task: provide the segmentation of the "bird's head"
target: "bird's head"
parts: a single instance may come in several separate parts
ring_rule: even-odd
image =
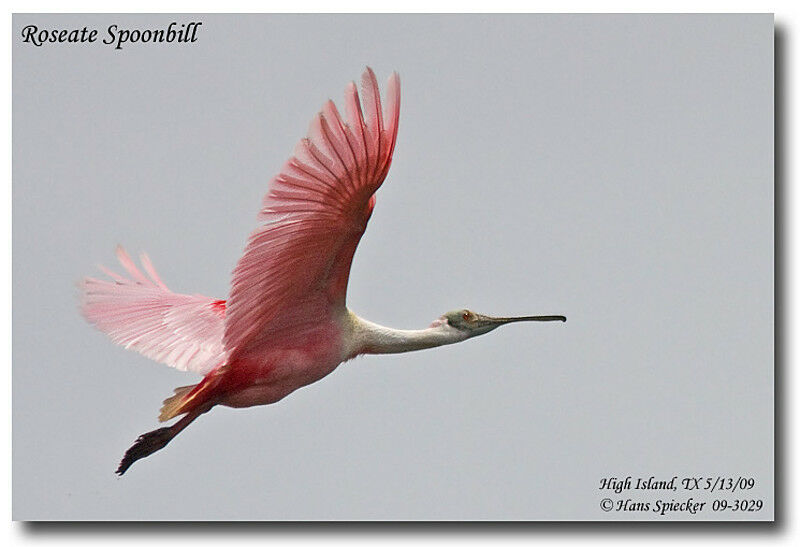
[[[566,321],[566,317],[559,315],[535,316],[501,317],[494,317],[477,313],[467,309],[461,309],[448,312],[440,318],[442,322],[464,333],[469,337],[476,336],[487,333],[500,326],[514,322],[535,321]]]

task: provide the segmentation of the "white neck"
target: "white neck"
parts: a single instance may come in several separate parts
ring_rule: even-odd
[[[426,349],[459,342],[468,338],[469,334],[453,327],[443,320],[434,321],[428,328],[419,330],[406,330],[394,329],[376,324],[361,318],[351,312],[352,338],[352,354],[376,354],[399,353]]]

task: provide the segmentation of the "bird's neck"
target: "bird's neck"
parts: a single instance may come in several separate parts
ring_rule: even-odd
[[[463,341],[469,337],[466,333],[448,325],[446,321],[437,320],[426,329],[410,330],[394,329],[377,324],[361,318],[350,312],[351,317],[353,348],[352,355],[363,354],[377,354],[400,353],[431,348]]]

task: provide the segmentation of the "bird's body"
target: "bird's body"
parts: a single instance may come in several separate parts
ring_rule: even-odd
[[[321,325],[316,325],[305,330],[300,334],[289,336],[278,344],[264,343],[264,347],[255,349],[249,354],[241,356],[235,366],[221,367],[211,379],[218,382],[215,392],[219,404],[232,407],[245,407],[269,404],[279,401],[294,391],[319,380],[333,372],[338,365],[348,358],[345,331],[336,320],[330,320]]]
[[[214,383],[213,397],[218,405],[233,407],[245,407],[270,404],[280,400],[296,390],[319,380],[331,373],[343,362],[362,354],[393,353],[423,349],[460,341],[467,338],[466,334],[457,330],[445,330],[439,321],[428,329],[416,331],[400,331],[377,325],[361,318],[344,307],[325,321],[297,330],[275,341],[266,340],[261,347],[254,347],[252,353],[241,356],[234,367],[223,365],[207,376],[206,380]]]
[[[146,254],[141,257],[143,273],[120,246],[117,255],[128,276],[103,269],[113,281],[85,278],[82,283],[82,312],[86,318],[118,343],[178,369],[196,372],[205,376],[198,384],[175,389],[175,395],[166,400],[159,417],[162,422],[185,414],[176,424],[143,434],[127,452],[117,472],[123,474],[133,462],[163,447],[192,421],[215,406],[246,407],[273,403],[331,373],[339,364],[360,354],[400,353],[459,342],[514,321],[565,321],[563,316],[494,318],[462,310],[447,313],[422,330],[401,330],[384,327],[358,317],[346,307],[346,289],[352,258],[375,205],[375,193],[388,173],[397,136],[400,98],[399,79],[395,73],[389,78],[386,109],[382,107],[375,75],[368,68],[362,79],[363,105],[352,82],[346,90],[344,119],[329,100],[292,156],[272,182],[259,216],[263,223],[253,232],[233,274],[229,300],[173,293],[160,279]]]

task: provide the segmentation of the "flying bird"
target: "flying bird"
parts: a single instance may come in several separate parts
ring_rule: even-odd
[[[126,276],[100,266],[110,281],[87,277],[80,282],[81,310],[86,319],[118,344],[177,369],[204,375],[199,383],[175,389],[161,409],[159,422],[183,416],[173,425],[145,433],[127,450],[115,473],[123,475],[134,462],[163,448],[195,419],[216,405],[240,408],[275,403],[296,390],[328,375],[341,363],[359,355],[408,352],[460,342],[516,321],[567,321],[563,315],[492,317],[464,309],[447,312],[422,330],[401,330],[385,327],[359,317],[346,307],[346,292],[352,259],[375,206],[375,194],[387,175],[397,139],[400,101],[400,80],[396,72],[389,77],[383,106],[376,78],[370,67],[362,75],[361,96],[352,81],[345,89],[344,118],[330,99],[313,119],[307,136],[298,143],[292,156],[272,180],[259,213],[260,224],[250,235],[244,253],[234,268],[229,300],[175,293],[164,284],[146,254],[140,257],[142,271],[121,246],[116,254]]]

